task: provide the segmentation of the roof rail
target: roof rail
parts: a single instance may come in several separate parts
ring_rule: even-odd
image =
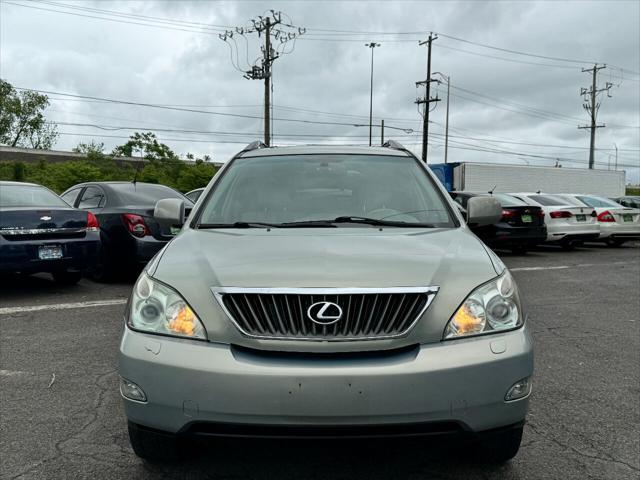
[[[382,147],[389,148],[397,150],[406,151],[408,151],[407,148],[398,142],[390,139],[382,145]]]
[[[267,147],[266,144],[261,141],[257,140],[257,141],[252,142],[245,147],[241,152],[245,152]]]

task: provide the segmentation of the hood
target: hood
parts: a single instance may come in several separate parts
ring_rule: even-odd
[[[495,267],[483,244],[466,228],[447,229],[353,228],[344,227],[332,229],[281,229],[185,230],[169,244],[157,262],[153,262],[149,272],[152,276],[178,290],[200,316],[211,337],[220,334],[231,343],[255,343],[256,339],[248,339],[228,334],[234,329],[217,304],[211,291],[211,287],[330,287],[339,288],[414,287],[437,286],[440,290],[424,316],[437,318],[437,325],[426,329],[439,341],[445,324],[463,300],[475,287],[497,276]]]

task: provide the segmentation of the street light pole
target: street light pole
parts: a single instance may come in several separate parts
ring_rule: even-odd
[[[446,115],[445,138],[445,152],[444,163],[447,164],[448,154],[448,149],[449,127],[449,110],[450,100],[449,102],[450,96],[450,76],[447,76],[447,92]]]
[[[374,55],[374,48],[381,47],[379,43],[371,42],[364,45],[371,49],[371,58],[370,81],[370,104],[369,127],[369,146],[372,146],[372,110],[373,88],[373,77]]]
[[[450,76],[446,76],[440,72],[434,72],[433,75],[438,75],[446,82],[447,86],[447,95],[446,112],[445,135],[445,144],[444,163],[447,163],[448,159],[448,149],[449,127],[449,117],[450,95]],[[436,81],[440,84],[440,80],[433,80]]]

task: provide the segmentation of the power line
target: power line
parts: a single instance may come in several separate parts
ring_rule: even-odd
[[[66,122],[53,120],[48,123],[64,126],[70,126],[87,127],[113,131],[118,130],[129,130],[186,133],[210,135],[230,135],[259,136],[260,132],[224,131],[187,129],[174,127],[168,128],[145,125],[124,126],[74,122]],[[489,143],[500,143],[527,146],[531,146],[547,148],[560,148],[578,150],[588,150],[588,147],[582,147],[566,145],[550,144],[543,144],[527,142],[500,140],[495,140],[486,137],[482,138],[470,136],[458,135],[450,135],[451,138],[458,138]],[[368,138],[367,134],[339,134],[335,135],[331,134],[286,133],[279,136],[286,137],[319,138]],[[412,137],[421,134],[420,130],[410,134],[393,134],[394,137]],[[627,149],[619,148],[619,152],[640,152],[640,149]],[[614,150],[610,148],[608,149],[595,149],[604,152]],[[432,133],[432,135],[439,136],[443,136],[443,134],[437,133]],[[106,118],[119,119],[115,117],[102,117]]]
[[[104,125],[91,123],[69,122],[51,120],[46,123],[62,126],[72,126],[93,128],[110,131],[126,130],[164,132],[197,134],[210,135],[220,135],[243,136],[254,138],[261,135],[259,132],[218,131],[199,130],[143,126],[138,125],[130,126]],[[282,137],[323,138],[367,138],[369,135],[362,135],[352,134],[346,135],[316,134],[300,134],[289,133],[278,135]]]
[[[70,9],[123,17],[142,19],[163,23],[199,27],[219,31],[223,31],[231,27],[224,25],[218,25],[200,22],[187,21],[174,19],[137,14],[95,8],[58,2],[39,0],[38,3],[43,4]]]
[[[471,51],[450,46],[446,44],[439,43],[439,47],[449,50],[460,52],[472,55],[504,61],[509,62],[521,64],[531,65],[539,67],[542,66],[547,67],[569,69],[577,71],[580,67],[576,66],[571,66],[565,65],[534,62],[503,57]]]
[[[169,26],[161,24],[146,23],[119,19],[102,16],[91,15],[72,12],[67,12],[59,10],[31,5],[27,5],[5,0],[2,0],[4,4],[17,6],[32,9],[63,14],[80,17],[96,19],[108,21],[116,23],[153,27],[154,28],[169,29],[177,31],[181,31],[195,33],[200,33],[217,34],[217,32],[212,32],[200,30],[196,30],[187,28],[180,28],[176,26],[169,27]]]
[[[454,142],[459,145],[450,145],[449,148],[488,153],[540,159],[554,160],[559,160],[566,163],[585,164],[585,161],[569,158],[553,156],[546,156],[531,154],[520,152],[504,151],[496,149],[489,149],[459,142]],[[161,138],[162,141],[167,141],[197,143],[222,144],[247,144],[248,140],[215,140],[191,138]],[[80,137],[130,139],[130,136],[103,134],[97,135],[84,133],[66,132],[63,131],[58,134],[65,136],[75,136]],[[632,164],[618,163],[620,167],[638,168],[638,164]],[[405,145],[420,145],[422,142],[404,142]],[[358,143],[353,143],[353,145],[367,145],[366,141]],[[294,142],[289,142],[283,145],[293,145],[300,144]],[[489,163],[500,163],[498,162],[486,162]]]
[[[84,95],[73,94],[20,87],[13,87],[18,90],[37,92],[49,95],[67,96],[73,98],[79,98],[93,100],[97,100],[109,103],[128,105],[184,112],[240,118],[245,118],[261,120],[263,117],[254,115],[238,114],[223,112],[217,112],[206,110],[168,106],[164,105],[113,99]],[[274,118],[274,120],[299,123],[326,125],[334,125],[358,127],[367,126],[366,124],[339,122],[318,121],[301,119],[283,118]],[[387,125],[386,128],[394,128],[400,130],[412,130],[401,127],[392,127]]]
[[[217,25],[204,23],[141,15],[54,2],[47,2],[43,1],[39,3],[60,8],[79,11],[84,13],[79,13],[18,3],[13,1],[3,0],[5,4],[64,14],[115,22],[169,29],[204,34],[217,34],[230,27],[223,25]],[[394,32],[341,30],[336,29],[308,28],[307,36],[323,36],[327,38],[306,38],[306,40],[333,41],[352,41],[361,42],[361,39],[347,38],[329,38],[339,36],[346,37],[376,35],[399,36],[415,35],[420,36],[426,34],[425,30],[411,31],[398,31]],[[499,51],[516,55],[555,61],[563,63],[586,64],[593,64],[593,60],[587,60],[549,56],[491,45],[439,32],[440,36],[456,41],[488,49]],[[611,64],[610,67],[632,75],[640,75],[640,72]],[[396,42],[415,42],[420,38],[396,40],[386,39],[385,43]],[[502,57],[495,58],[510,61]],[[87,15],[93,12],[97,15]],[[548,64],[544,66],[553,66]]]

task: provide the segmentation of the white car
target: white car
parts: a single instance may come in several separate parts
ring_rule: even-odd
[[[572,194],[563,194],[556,196],[571,202],[575,205],[587,206],[595,209],[597,216],[597,220],[600,226],[600,234],[599,241],[603,241],[610,246],[619,246],[627,241],[640,239],[640,209],[627,207],[617,203],[612,200],[594,195]]]
[[[566,199],[553,195],[541,193],[512,193],[512,195],[530,205],[542,207],[547,228],[547,242],[557,244],[566,249],[570,249],[581,242],[598,240],[600,233],[600,229],[594,208],[584,205],[578,205]]]

